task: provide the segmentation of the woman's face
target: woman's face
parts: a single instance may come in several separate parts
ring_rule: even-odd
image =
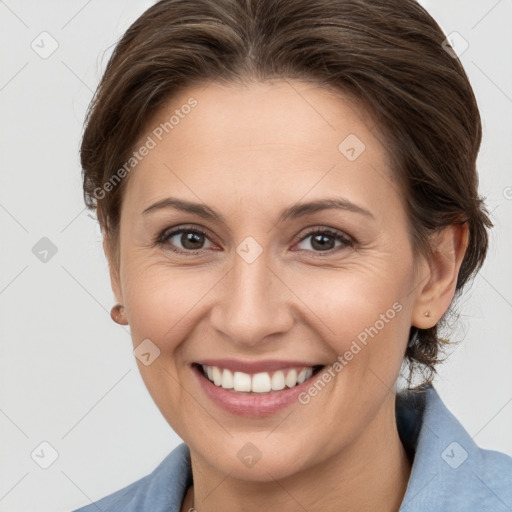
[[[289,476],[372,440],[393,428],[395,385],[428,269],[422,259],[415,273],[403,199],[372,121],[355,105],[309,83],[279,81],[242,87],[215,84],[188,89],[161,108],[140,139],[140,161],[132,171],[123,198],[120,229],[120,280],[112,282],[119,301],[124,304],[142,377],[150,393],[167,421],[189,446],[194,457],[210,468],[242,479],[263,481]],[[225,379],[218,387],[203,375],[198,364],[219,367]],[[320,367],[325,367],[297,386],[292,369]],[[171,199],[189,205],[188,209],[173,207]],[[227,388],[232,374],[239,391]],[[240,391],[245,386],[255,386],[256,392]]]

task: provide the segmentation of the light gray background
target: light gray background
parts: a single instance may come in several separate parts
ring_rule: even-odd
[[[0,512],[65,511],[84,505],[118,489],[149,473],[180,441],[161,416],[141,381],[132,351],[128,329],[112,323],[109,313],[113,300],[97,222],[83,208],[78,150],[84,114],[113,45],[129,24],[153,2],[148,1],[0,0],[0,141],[0,221],[1,225],[0,278],[0,427],[1,431]],[[512,250],[512,0],[423,0],[447,34],[457,30],[470,45],[461,58],[475,90],[483,119],[483,143],[479,161],[482,194],[486,196],[495,224],[488,261],[460,305],[461,319],[455,337],[466,337],[443,366],[435,384],[443,400],[480,446],[512,454],[512,337],[508,323],[512,317],[512,277],[510,269]],[[42,237],[48,237],[59,251],[44,264],[31,251]],[[31,48],[32,40],[47,51],[53,41],[39,34],[46,30],[59,45],[55,52],[44,60]],[[58,453],[58,459],[47,469],[42,469],[31,456],[41,463],[50,462],[51,450],[39,444],[46,440]]]

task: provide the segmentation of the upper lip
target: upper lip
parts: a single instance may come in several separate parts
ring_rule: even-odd
[[[208,366],[215,366],[223,369],[227,369],[233,372],[239,371],[240,372],[252,374],[263,372],[267,372],[280,370],[288,368],[297,368],[323,366],[323,365],[303,361],[293,360],[272,360],[250,361],[245,361],[233,359],[203,359],[205,360],[196,361],[196,364]]]

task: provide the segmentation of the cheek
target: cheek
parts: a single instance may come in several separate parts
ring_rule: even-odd
[[[126,300],[126,308],[133,340],[135,345],[146,338],[153,340],[164,354],[171,353],[190,331],[191,327],[204,306],[208,293],[212,288],[217,280],[211,271],[188,268],[173,268],[161,262],[155,263],[141,257],[140,259],[134,259],[125,267],[124,292]]]
[[[294,280],[294,291],[312,311],[317,316],[317,323],[324,324],[325,329],[333,334],[344,338],[346,334],[356,337],[360,330],[372,325],[380,319],[382,315],[393,319],[405,308],[409,279],[406,272],[388,265],[380,265],[376,262],[370,265],[355,265],[351,268],[341,269],[334,271],[323,270],[319,272],[304,274]]]
[[[374,379],[375,375],[384,382],[392,383],[403,360],[405,345],[404,336],[410,323],[410,291],[412,276],[409,262],[404,260],[400,266],[395,260],[375,256],[369,264],[358,263],[335,271],[319,270],[295,278],[293,288],[298,297],[301,297],[307,307],[302,308],[308,317],[307,322],[314,327],[315,333],[321,337],[340,364],[337,369],[337,375],[343,375],[340,380],[345,381],[350,375],[350,389],[363,379]]]

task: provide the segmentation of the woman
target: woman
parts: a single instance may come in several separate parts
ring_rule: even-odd
[[[112,55],[88,114],[81,150],[86,205],[98,212],[116,305],[112,309],[113,321],[129,326],[140,371],[149,392],[167,421],[184,441],[150,475],[81,510],[128,511],[301,510],[394,511],[512,510],[512,459],[504,454],[479,448],[442,402],[432,384],[442,345],[439,330],[454,299],[480,268],[486,255],[490,221],[477,189],[476,160],[482,135],[479,112],[468,78],[437,23],[414,0],[162,0],[146,11],[127,31]],[[403,362],[409,365],[409,390],[397,394],[396,385]],[[422,376],[421,386],[412,386],[414,376]]]

